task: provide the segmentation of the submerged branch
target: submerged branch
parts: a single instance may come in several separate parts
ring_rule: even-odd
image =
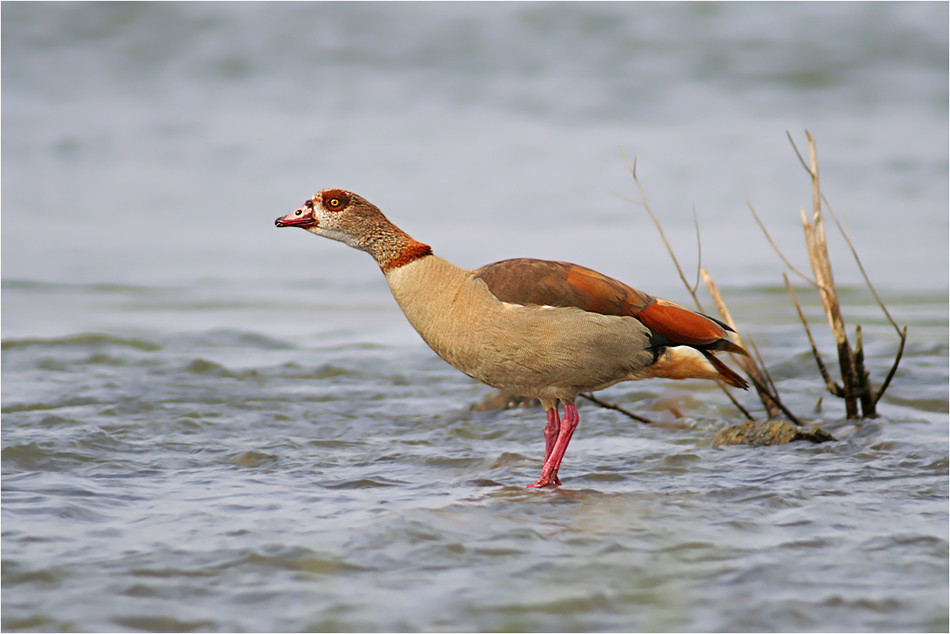
[[[647,424],[653,424],[653,421],[633,413],[615,404],[604,401],[588,393],[579,393],[580,396],[590,401],[603,408],[617,411],[636,421]]]

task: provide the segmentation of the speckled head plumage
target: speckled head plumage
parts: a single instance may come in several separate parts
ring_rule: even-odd
[[[342,242],[354,248],[370,253],[385,272],[431,253],[431,247],[416,241],[388,220],[377,207],[357,194],[338,188],[328,188],[319,191],[296,210],[277,219],[275,223],[277,227],[299,227],[317,235]]]

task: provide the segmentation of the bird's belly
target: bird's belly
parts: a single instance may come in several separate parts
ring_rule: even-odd
[[[631,377],[654,360],[646,329],[634,318],[592,314],[577,308],[525,306],[497,302],[493,310],[462,320],[453,318],[451,310],[437,318],[427,328],[417,329],[436,353],[459,370],[489,385],[521,395],[542,398],[572,398],[577,392],[599,389]]]

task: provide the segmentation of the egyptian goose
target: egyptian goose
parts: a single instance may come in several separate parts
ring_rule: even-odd
[[[558,473],[565,451],[580,420],[575,402],[578,393],[602,389],[621,381],[650,378],[687,379],[712,379],[747,390],[746,381],[711,354],[715,351],[746,353],[729,339],[727,325],[663,299],[658,299],[585,267],[564,262],[529,259],[506,259],[473,271],[456,266],[433,254],[430,246],[417,241],[389,221],[376,206],[354,193],[340,189],[323,189],[290,214],[276,219],[276,227],[298,227],[369,253],[378,262],[395,299],[412,326],[439,356],[462,372],[489,385],[522,396],[538,398],[547,412],[545,461],[539,479],[530,486],[560,485]],[[559,421],[558,401],[564,406],[565,416]]]

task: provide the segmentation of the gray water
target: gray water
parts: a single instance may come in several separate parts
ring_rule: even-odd
[[[886,4],[91,4],[2,4],[2,624],[4,631],[101,630],[948,631],[948,11],[946,3]],[[556,490],[525,490],[542,466],[544,413],[539,410],[470,411],[491,390],[454,371],[425,347],[401,316],[373,262],[361,252],[272,224],[322,186],[349,187],[377,203],[399,225],[463,267],[521,255],[577,261],[674,301],[689,301],[654,227],[641,207],[620,147],[632,161],[690,278],[696,266],[693,210],[703,232],[702,264],[713,272],[743,330],[752,335],[792,410],[838,437],[832,444],[712,448],[705,441],[742,417],[715,385],[658,381],[617,385],[599,395],[656,420],[646,426],[586,403]],[[817,135],[823,188],[896,320],[911,332],[904,358],[874,421],[845,421],[842,405],[824,391],[781,278],[783,267],[747,211],[751,202],[794,265],[807,270],[798,210],[810,207],[810,184],[784,134],[804,146],[804,128]],[[879,384],[898,344],[835,228],[828,233],[847,321],[863,324],[869,370]],[[796,280],[819,343],[831,359],[834,347],[815,297]]]

